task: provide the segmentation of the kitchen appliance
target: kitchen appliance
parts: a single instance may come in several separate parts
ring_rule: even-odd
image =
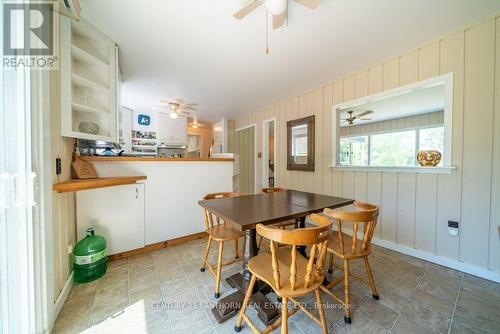
[[[159,157],[176,158],[185,158],[186,156],[187,150],[187,146],[185,145],[173,144],[167,144],[161,143],[157,148],[157,156]]]
[[[123,151],[119,145],[114,143],[102,141],[89,140],[77,139],[77,146],[81,155],[84,156],[102,155],[113,156],[121,156],[123,153]]]

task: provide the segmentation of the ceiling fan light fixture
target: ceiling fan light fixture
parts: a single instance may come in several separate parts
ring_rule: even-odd
[[[199,126],[199,124],[195,122],[196,123],[194,123],[190,126],[195,129],[197,129]]]
[[[171,112],[169,115],[171,119],[175,119],[178,118],[178,114],[175,112]]]
[[[266,0],[265,2],[265,6],[269,13],[273,15],[280,15],[284,13],[286,11],[287,7],[287,0]]]

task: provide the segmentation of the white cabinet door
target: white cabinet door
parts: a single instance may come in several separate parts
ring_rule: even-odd
[[[134,249],[140,248],[145,246],[145,232],[144,209],[145,205],[144,188],[145,184],[132,184],[77,192],[77,236],[80,241],[85,235],[85,230],[89,227],[93,227],[96,234],[103,236],[107,240],[108,250],[108,254],[114,254]]]
[[[158,133],[159,143],[170,144],[187,144],[187,121],[185,117],[179,117],[175,119],[170,118],[169,114],[163,113],[158,113]]]

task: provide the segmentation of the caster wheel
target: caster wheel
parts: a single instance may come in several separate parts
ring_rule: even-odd
[[[215,293],[214,296],[217,300],[220,296],[220,293]]]
[[[234,331],[236,332],[240,332],[242,328],[241,325],[239,328],[236,324],[234,327]]]
[[[373,297],[375,300],[379,300],[379,296],[374,294]]]
[[[351,324],[352,322],[351,317],[348,317],[344,316],[344,320],[346,324]]]
[[[205,272],[205,268],[200,268],[201,273],[202,272]]]

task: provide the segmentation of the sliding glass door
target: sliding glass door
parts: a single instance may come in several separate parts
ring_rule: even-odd
[[[32,214],[35,195],[33,191],[35,178],[31,171],[31,147],[30,138],[31,134],[29,70],[19,69],[15,70],[3,70],[1,76],[0,90],[1,94],[0,133],[0,329],[2,334],[13,333],[35,333],[35,304],[33,250],[33,229]]]

